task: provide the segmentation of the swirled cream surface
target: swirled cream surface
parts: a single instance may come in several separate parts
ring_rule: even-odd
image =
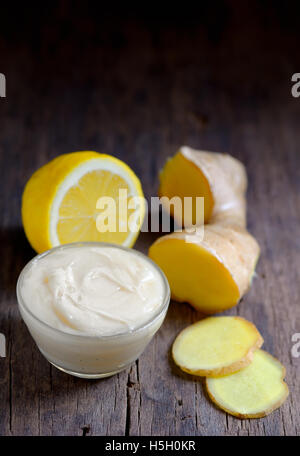
[[[26,305],[36,317],[53,327],[68,333],[82,333],[92,335],[110,335],[134,329],[142,325],[151,319],[162,304],[165,292],[162,277],[153,265],[145,259],[134,252],[126,251],[119,248],[87,245],[82,245],[55,250],[33,262],[23,277],[21,292]]]

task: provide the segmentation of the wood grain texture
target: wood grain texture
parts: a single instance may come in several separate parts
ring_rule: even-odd
[[[300,435],[300,358],[291,357],[292,334],[300,331],[299,285],[300,163],[299,155],[300,133],[299,125],[300,101],[291,96],[291,75],[300,70],[296,17],[286,7],[252,2],[252,7],[229,1],[220,3],[217,15],[207,6],[196,12],[165,11],[142,13],[107,11],[99,13],[61,1],[60,6],[43,7],[39,12],[18,12],[23,19],[18,28],[12,26],[17,18],[12,11],[6,11],[0,38],[0,70],[7,78],[7,99],[0,99],[0,206],[1,210],[0,329],[7,339],[7,358],[0,358],[0,435]],[[147,197],[156,195],[159,169],[182,143],[197,148],[227,152],[242,160],[246,165],[249,177],[248,208],[248,229],[258,238],[262,251],[253,286],[239,305],[225,314],[242,316],[254,322],[265,339],[264,348],[286,365],[290,397],[280,409],[263,419],[241,421],[215,408],[206,396],[200,380],[179,371],[170,360],[170,347],[178,332],[200,316],[188,305],[172,302],[164,324],[139,360],[129,369],[111,378],[99,381],[87,381],[67,376],[49,365],[38,351],[19,315],[15,293],[16,280],[21,269],[34,254],[26,240],[21,226],[20,211],[22,189],[33,171],[58,154],[79,150],[96,150],[112,154],[126,161],[140,177]],[[145,252],[155,237],[155,233],[142,233],[135,247]]]

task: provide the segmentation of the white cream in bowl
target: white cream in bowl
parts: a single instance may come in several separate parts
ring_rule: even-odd
[[[161,270],[148,258],[135,250],[104,243],[76,243],[58,247],[36,257],[25,267],[20,276],[17,288],[18,300],[22,316],[38,346],[46,358],[57,367],[74,375],[94,378],[111,375],[125,368],[139,356],[162,323],[169,303],[169,286]]]

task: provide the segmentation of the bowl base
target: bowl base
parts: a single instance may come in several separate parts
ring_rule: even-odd
[[[109,377],[114,375],[126,369],[129,366],[122,367],[122,368],[115,371],[110,372],[106,373],[91,374],[87,373],[75,372],[61,367],[52,362],[50,362],[53,366],[63,372],[76,377],[87,379],[99,379]]]

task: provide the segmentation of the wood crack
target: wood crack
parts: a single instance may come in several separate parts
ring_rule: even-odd
[[[13,419],[13,380],[12,359],[12,332],[11,327],[10,325],[9,336],[9,342],[10,340],[9,349],[9,429],[12,434],[13,431],[12,423]],[[11,319],[11,311],[9,311],[8,316],[9,314],[9,319]]]
[[[132,387],[132,383],[130,379],[130,373],[129,371],[128,376],[126,388],[126,400],[127,398],[126,407],[126,411],[125,430],[125,436],[129,436],[130,434],[130,427],[131,411],[131,407],[130,388]]]

